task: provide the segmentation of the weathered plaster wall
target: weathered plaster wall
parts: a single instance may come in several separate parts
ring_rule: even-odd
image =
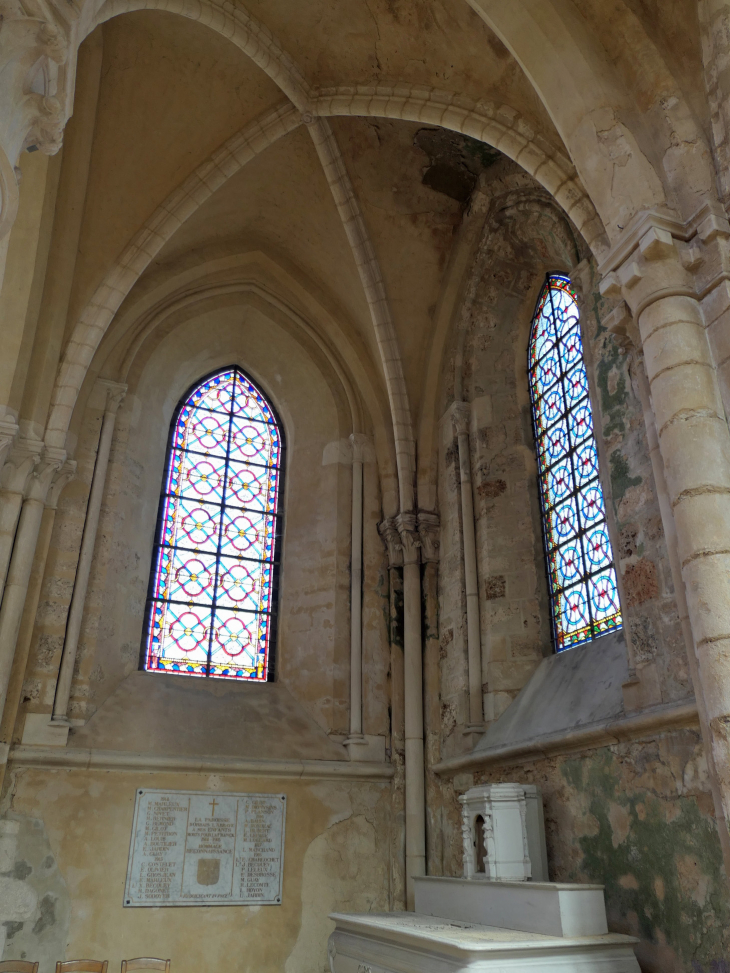
[[[19,821],[23,830],[47,835],[47,857],[37,861],[43,841],[36,840],[31,851],[17,851],[28,857],[28,865],[13,865],[28,886],[41,895],[44,870],[56,876],[53,891],[43,892],[48,902],[54,894],[55,913],[40,905],[40,917],[33,916],[19,928],[14,925],[3,957],[41,959],[40,973],[53,973],[52,961],[65,957],[107,957],[111,969],[118,969],[121,959],[142,955],[168,956],[178,973],[196,973],[201,969],[226,968],[247,973],[257,973],[262,969],[320,973],[327,967],[326,942],[332,926],[326,915],[335,908],[350,911],[381,911],[388,908],[389,785],[348,782],[280,780],[211,776],[22,770],[15,771],[9,803],[11,820]],[[282,906],[247,906],[208,908],[122,908],[136,788],[142,783],[147,787],[192,790],[287,793],[287,814]]]
[[[516,780],[537,784],[543,792],[550,877],[554,881],[598,882],[604,885],[610,930],[640,937],[637,954],[643,973],[725,973],[730,952],[730,903],[699,732],[683,729],[645,740],[480,772],[473,775],[474,783]],[[444,843],[448,874],[461,874],[461,839],[456,801],[450,809]],[[471,785],[471,775],[455,779],[460,789]]]

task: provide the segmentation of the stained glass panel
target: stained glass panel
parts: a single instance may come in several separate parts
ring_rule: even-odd
[[[604,501],[599,477],[598,460],[576,299],[566,278],[551,274],[542,290],[533,321],[529,349],[529,376],[539,476],[554,641],[558,651],[590,641],[622,626],[613,554],[607,528]]]
[[[266,682],[269,675],[273,626],[273,591],[279,529],[277,507],[281,475],[282,438],[273,410],[261,392],[236,368],[229,368],[204,380],[183,401],[172,429],[167,469],[160,509],[160,524],[154,554],[147,613],[144,659],[145,670]]]

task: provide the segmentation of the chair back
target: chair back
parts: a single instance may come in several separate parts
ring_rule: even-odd
[[[21,960],[9,960],[0,962],[0,973],[38,973],[39,963]]]
[[[128,973],[128,971],[149,970],[162,971],[162,973],[170,973],[171,960],[165,960],[156,958],[146,957],[140,957],[128,960],[123,960],[121,966],[121,973]]]
[[[107,973],[108,960],[98,961],[82,959],[83,960],[57,961],[56,966],[55,973]]]

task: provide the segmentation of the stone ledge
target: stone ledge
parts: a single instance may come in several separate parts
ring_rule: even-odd
[[[638,713],[576,726],[567,729],[517,742],[474,751],[444,760],[434,765],[433,771],[442,776],[449,776],[462,771],[503,764],[526,761],[554,755],[601,747],[628,740],[639,739],[649,734],[674,729],[699,726],[697,708],[694,698],[674,703],[658,705]]]
[[[68,769],[162,773],[213,773],[236,776],[312,779],[343,779],[365,781],[389,781],[395,771],[390,763],[377,763],[342,760],[306,760],[252,759],[169,755],[106,750],[98,750],[18,745],[10,750],[8,762],[15,767],[54,769]]]

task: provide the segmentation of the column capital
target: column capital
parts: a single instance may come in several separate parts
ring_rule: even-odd
[[[730,279],[730,223],[721,205],[715,201],[708,201],[685,223],[667,209],[644,210],[633,217],[618,240],[602,260],[599,269],[602,278],[598,288],[605,297],[623,298],[637,320],[643,310],[657,299],[670,296],[703,297],[725,280]]]
[[[25,495],[27,499],[38,501],[45,503],[54,478],[59,472],[66,462],[66,451],[53,447],[46,447],[40,460],[31,472],[26,484]]]
[[[52,478],[46,499],[45,504],[47,508],[56,509],[62,492],[68,483],[76,477],[77,463],[75,460],[66,460],[56,471]]]
[[[2,470],[3,466],[18,435],[19,429],[18,423],[11,416],[6,414],[4,417],[0,418],[0,470]]]
[[[438,514],[432,511],[419,510],[417,519],[422,561],[426,563],[439,561],[440,535],[440,520]]]
[[[399,513],[395,520],[400,535],[402,550],[403,564],[406,565],[414,563],[419,563],[419,555],[421,543],[417,527],[417,517],[415,512]]]
[[[40,461],[44,446],[43,441],[18,436],[12,445],[0,479],[1,488],[7,492],[24,494],[28,479]]]
[[[390,568],[402,565],[402,545],[399,531],[394,518],[385,518],[378,526],[378,530],[386,545],[389,563]]]
[[[370,439],[367,435],[360,433],[352,433],[349,437],[352,453],[352,462],[365,462],[369,461],[372,455],[372,443]]]
[[[455,435],[461,435],[468,434],[471,417],[471,407],[470,403],[463,401],[455,401],[450,408],[452,425]]]
[[[126,384],[120,383],[105,379],[100,379],[99,384],[106,389],[106,400],[105,411],[112,414],[116,414],[126,394],[128,388]]]

